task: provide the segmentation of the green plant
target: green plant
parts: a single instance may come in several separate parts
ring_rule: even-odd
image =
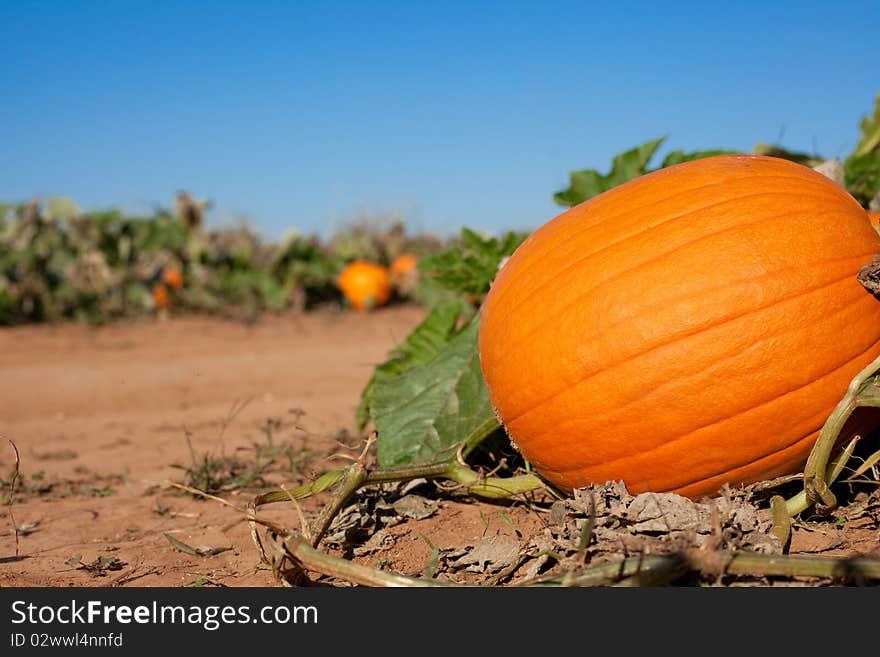
[[[655,154],[666,138],[662,137],[631,149],[614,157],[609,173],[603,175],[594,169],[585,169],[571,172],[569,187],[554,194],[553,199],[558,205],[569,207],[579,204],[595,196],[647,173],[652,170],[647,167]],[[660,165],[661,168],[693,160],[721,154],[730,154],[736,151],[716,150],[699,151],[687,153],[681,150],[676,150],[669,153]]]
[[[252,320],[267,312],[310,309],[325,303],[341,304],[342,296],[335,282],[350,255],[358,251],[352,244],[367,244],[386,262],[405,250],[425,255],[442,249],[442,242],[428,236],[408,236],[401,221],[390,225],[354,224],[325,241],[291,231],[278,243],[264,241],[248,223],[210,230],[200,216],[206,204],[178,199],[176,212],[157,209],[150,217],[129,216],[117,210],[85,212],[70,199],[58,196],[43,204],[37,201],[0,206],[0,324],[77,319],[98,324],[120,318],[151,315],[158,309],[173,309],[175,313],[200,312]]]
[[[554,194],[553,199],[557,204],[567,207],[572,207],[608,190],[652,171],[694,160],[722,154],[736,154],[737,151],[717,149],[688,152],[677,150],[669,152],[655,170],[648,165],[666,138],[662,137],[631,149],[614,157],[609,173],[603,174],[594,169],[585,169],[571,172],[569,187]],[[844,180],[847,190],[867,209],[874,200],[874,210],[880,210],[880,115],[880,94],[877,95],[873,116],[864,116],[860,123],[860,139],[852,153],[843,160]],[[811,167],[816,167],[827,160],[820,155],[795,151],[776,145],[759,143],[752,149],[752,154],[776,157],[789,160]]]

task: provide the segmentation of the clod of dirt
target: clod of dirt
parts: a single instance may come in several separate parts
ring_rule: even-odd
[[[97,577],[104,576],[109,572],[118,571],[128,565],[117,557],[110,557],[100,556],[92,562],[87,564],[81,564],[76,570],[84,570]]]
[[[723,497],[711,504],[699,503],[675,494],[665,493],[661,494],[644,493],[632,498],[626,510],[626,519],[634,524],[629,527],[633,533],[660,533],[690,531],[700,534],[708,534],[713,531],[713,514],[727,518],[727,522],[745,532],[752,532],[758,528],[757,510],[753,507],[740,504],[731,508],[731,503]]]
[[[412,486],[402,486],[397,483],[376,489],[359,491],[355,502],[344,508],[335,518],[325,539],[328,544],[342,545],[347,543],[352,545],[365,544],[377,531],[397,525],[409,519],[416,520],[426,519],[437,513],[440,507],[439,502],[413,493],[401,494],[405,490],[413,490]]]
[[[838,510],[837,516],[840,523],[851,522],[864,519],[877,525],[880,521],[880,487],[871,494],[860,493],[856,496],[851,504]]]
[[[453,562],[452,566],[457,569],[462,568],[468,572],[483,573],[497,572],[513,564],[518,557],[521,549],[520,542],[504,534],[497,534],[492,536],[482,538],[473,548]]]
[[[361,546],[354,548],[353,553],[355,557],[367,556],[378,552],[387,550],[393,547],[395,543],[395,538],[385,530],[383,529],[378,531],[374,534]]]
[[[419,520],[427,518],[435,514],[439,508],[439,502],[414,494],[409,494],[393,502],[391,505],[395,512],[401,516],[410,519]]]

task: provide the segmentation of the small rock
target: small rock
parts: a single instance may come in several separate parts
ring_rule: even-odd
[[[395,540],[393,536],[383,529],[378,531],[370,537],[364,545],[354,548],[353,552],[355,556],[364,556],[372,554],[376,552],[387,550],[394,546]]]
[[[417,495],[411,494],[400,498],[391,504],[395,512],[404,517],[416,520],[421,520],[429,517],[435,514],[439,508],[439,502]]]
[[[692,530],[702,533],[708,533],[711,529],[708,520],[708,514],[705,509],[700,509],[697,504],[687,498],[672,493],[643,493],[635,497],[627,509],[627,520],[633,523],[632,531],[642,533],[657,533]]]
[[[472,550],[455,561],[454,566],[458,568],[465,567],[465,571],[480,573],[498,571],[514,563],[520,552],[520,542],[504,534],[498,534],[493,536],[483,538],[474,546]]]

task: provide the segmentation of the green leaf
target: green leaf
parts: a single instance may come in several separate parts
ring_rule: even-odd
[[[789,160],[812,168],[821,164],[826,160],[820,155],[813,155],[803,152],[790,150],[774,145],[759,143],[753,149],[753,154],[780,158]]]
[[[694,151],[689,153],[679,149],[670,152],[666,155],[660,167],[664,168],[682,163],[719,155],[739,154],[739,151],[721,149]]]
[[[845,180],[847,189],[864,207],[868,207],[871,201],[880,191],[880,94],[877,95],[873,117],[863,116],[860,123],[861,137],[854,151],[844,161]]]
[[[850,155],[844,162],[844,170],[846,186],[851,195],[867,208],[871,200],[880,190],[880,152],[869,152],[859,156]]]
[[[665,141],[665,136],[656,140],[648,142],[614,157],[612,163],[612,169],[608,177],[611,186],[615,186],[644,174],[647,170],[648,164],[661,144]]]
[[[413,367],[399,375],[376,383],[371,408],[378,432],[378,459],[383,468],[415,463],[448,460],[455,457],[455,446],[464,441],[470,443],[489,434],[499,426],[493,411],[480,367],[478,345],[479,316],[473,319],[449,343],[445,348],[424,364]]]
[[[456,325],[463,309],[461,303],[453,302],[434,307],[428,315],[401,344],[391,351],[389,360],[376,367],[372,376],[362,393],[356,417],[359,430],[363,430],[369,419],[374,390],[378,382],[386,381],[416,366],[427,362],[437,354],[452,338],[455,334]]]
[[[460,239],[461,243],[439,254],[425,258],[419,264],[419,269],[425,276],[447,288],[468,296],[482,297],[487,293],[502,260],[511,255],[526,238],[528,233],[511,231],[505,234],[500,240],[494,237],[484,237],[464,227]]]
[[[643,144],[613,157],[610,173],[604,175],[593,169],[587,169],[570,172],[570,185],[568,189],[562,190],[553,195],[553,199],[557,204],[570,207],[576,205],[623,183],[640,176],[648,171],[647,166],[661,144],[665,141],[665,136]]]
[[[876,150],[880,144],[880,94],[878,94],[875,103],[874,113],[872,117],[863,116],[860,123],[861,133],[861,137],[850,157],[856,158],[863,156]]]
[[[600,194],[610,188],[605,177],[595,170],[589,169],[571,172],[570,177],[570,187],[554,195],[554,201],[558,204],[569,206],[576,205],[592,197]]]

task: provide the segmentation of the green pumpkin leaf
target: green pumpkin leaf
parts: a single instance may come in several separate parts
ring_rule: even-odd
[[[612,163],[612,170],[606,179],[610,184],[610,188],[626,182],[646,173],[648,164],[658,149],[667,138],[662,137],[658,139],[648,142],[614,157]]]
[[[481,297],[488,293],[489,288],[496,275],[501,261],[512,254],[515,250],[527,237],[529,233],[512,231],[505,234],[500,238],[486,237],[464,227],[461,234],[460,243],[439,254],[425,258],[419,264],[419,270],[434,282],[463,295]]]
[[[854,150],[844,161],[844,170],[846,186],[851,195],[859,201],[864,207],[868,207],[871,202],[880,192],[880,94],[877,95],[873,117],[863,116],[860,123],[861,137]]]
[[[372,376],[362,393],[356,417],[359,430],[363,430],[370,417],[371,405],[377,383],[389,380],[418,365],[426,363],[444,348],[455,334],[456,325],[463,310],[461,303],[454,302],[440,305],[432,309],[428,315],[401,344],[391,351],[389,360],[376,367]]]
[[[378,459],[383,468],[415,463],[448,460],[455,458],[455,446],[463,442],[471,443],[486,436],[499,426],[491,405],[479,362],[478,343],[479,316],[470,321],[444,348],[425,363],[413,367],[394,377],[377,380],[372,391],[371,411],[378,433]]]
[[[753,154],[780,158],[792,161],[812,168],[823,163],[826,160],[822,156],[814,154],[812,155],[805,152],[786,149],[779,146],[760,143],[754,146],[753,150]]]
[[[610,188],[605,176],[601,175],[598,171],[591,169],[570,172],[570,187],[557,193],[554,197],[554,201],[558,204],[568,206],[574,206],[605,191]]]
[[[878,94],[875,103],[873,117],[863,116],[860,123],[861,137],[850,157],[857,158],[877,150],[880,145],[880,94]]]
[[[850,194],[864,206],[867,208],[872,198],[880,192],[880,151],[876,152],[869,152],[859,156],[851,155],[844,162],[844,170],[846,187]]]
[[[739,151],[719,149],[704,150],[688,152],[678,149],[668,153],[662,162],[661,168],[664,168],[691,161],[719,155],[726,155],[739,154]]]
[[[570,188],[557,192],[553,197],[554,202],[560,205],[570,207],[576,205],[623,183],[640,176],[648,171],[648,164],[661,144],[665,141],[665,136],[643,144],[613,157],[610,173],[604,175],[593,169],[587,169],[570,172]]]

